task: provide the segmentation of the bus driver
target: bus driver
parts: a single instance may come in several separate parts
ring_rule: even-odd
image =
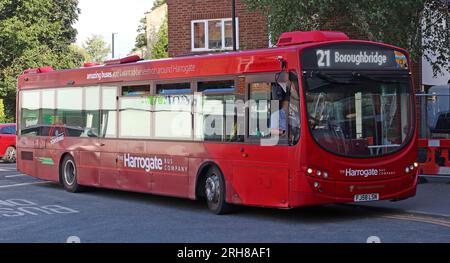
[[[271,114],[271,120],[270,131],[272,136],[278,136],[282,137],[287,136],[287,119],[289,112],[289,101],[285,99],[285,100],[282,101],[282,105],[281,109]]]

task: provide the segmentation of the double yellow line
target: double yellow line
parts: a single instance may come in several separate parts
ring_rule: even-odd
[[[393,219],[400,220],[411,221],[425,223],[437,225],[445,227],[450,228],[450,219],[438,218],[430,216],[414,214],[410,214],[407,213],[403,214],[385,214],[380,216],[383,218]]]
[[[420,212],[412,212],[402,211],[398,209],[388,208],[375,207],[363,206],[356,206],[362,209],[364,209],[369,212],[374,216],[388,219],[392,219],[415,222],[426,223],[440,226],[450,228],[450,217],[441,216],[437,215],[421,214]]]

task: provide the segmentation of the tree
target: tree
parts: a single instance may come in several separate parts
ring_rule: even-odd
[[[268,16],[269,26],[273,43],[277,40],[282,32],[300,30],[304,31],[311,30],[339,30],[349,32],[354,37],[388,43],[405,48],[411,52],[413,60],[418,62],[423,55],[430,61],[437,75],[442,69],[450,67],[450,32],[444,22],[449,19],[448,12],[447,0],[411,0],[407,1],[391,0],[261,0],[244,0],[252,10],[259,10]],[[436,59],[432,59],[434,54],[439,54]],[[423,44],[421,39],[425,40]]]
[[[0,99],[0,123],[5,123],[7,122],[4,110],[4,104],[3,99]]]
[[[147,21],[146,17],[144,17],[140,20],[140,24],[137,31],[138,33],[138,34],[135,41],[135,46],[132,51],[135,52],[139,50],[145,49],[147,46]]]
[[[89,56],[95,61],[93,62],[98,62],[100,63],[106,60],[106,59],[108,55],[111,51],[110,47],[101,35],[93,35],[87,39],[83,45],[83,47],[86,51]]]
[[[93,59],[90,55],[85,48],[81,47],[76,44],[71,44],[69,47],[70,52],[81,58],[83,62],[92,62],[93,60]]]
[[[153,4],[152,11],[163,5],[167,3],[167,0],[155,0]]]
[[[78,0],[0,0],[0,95],[4,98],[6,118],[13,119],[15,115],[15,110],[16,78],[26,69],[47,66],[52,66],[57,69],[61,69],[80,66],[82,61],[82,57],[78,52],[71,50],[70,46],[75,40],[77,33],[73,26],[79,16]]]
[[[157,59],[166,58],[169,56],[168,51],[168,25],[167,18],[166,18],[159,31],[157,35],[157,39],[158,39],[152,47],[151,50],[151,55],[152,59]]]

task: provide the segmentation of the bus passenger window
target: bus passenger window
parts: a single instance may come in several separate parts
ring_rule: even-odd
[[[157,87],[157,94],[162,95],[181,94],[191,93],[192,91],[190,84],[191,83],[174,83],[170,84],[158,84]]]
[[[149,95],[150,93],[150,85],[140,85],[136,86],[123,86],[122,89],[122,96],[138,96]]]
[[[39,125],[38,127],[40,116],[40,91],[21,91],[21,135],[28,136],[39,136]]]
[[[254,83],[250,84],[250,88],[249,121],[249,134],[250,138],[269,138],[271,134],[270,132],[271,118],[271,105],[272,83],[261,82],[263,83]]]
[[[102,89],[102,108],[101,106],[102,114],[102,137],[107,138],[116,138],[117,134],[117,130],[116,126],[117,122],[117,87],[106,87]]]
[[[242,120],[239,126],[238,115],[238,97],[235,93],[236,89],[234,80],[228,80],[224,81],[218,81],[198,82],[198,90],[201,94],[197,98],[197,106],[195,111],[196,121],[196,139],[208,141],[229,142],[240,142],[244,141],[245,128]],[[242,107],[243,113],[246,110]]]
[[[150,102],[153,106],[154,118],[154,138],[158,139],[175,140],[190,140],[193,136],[193,118],[192,114],[193,96],[190,83],[173,83],[171,84],[161,84],[157,85],[157,97],[150,97]]]
[[[85,123],[84,128],[85,126],[85,136],[92,137],[99,137],[100,133],[100,87],[85,87],[85,109],[84,113]]]
[[[49,89],[47,90],[42,90],[42,99],[41,112],[42,118],[39,123],[39,124],[47,126],[48,125],[53,125],[56,119],[56,106],[55,102],[56,90],[54,89]]]
[[[64,126],[66,132],[65,136],[72,137],[80,137],[84,132],[84,121],[82,109],[83,103],[83,89],[79,88],[66,88],[62,89],[58,89],[56,94],[57,98],[57,102],[56,119],[59,122],[52,124],[55,126]],[[50,134],[53,129],[49,129],[49,133],[44,135],[49,136],[53,136],[56,134]]]
[[[119,138],[150,138],[151,134],[150,125],[151,127],[151,110],[150,105],[146,97],[121,97],[120,100],[120,131]]]

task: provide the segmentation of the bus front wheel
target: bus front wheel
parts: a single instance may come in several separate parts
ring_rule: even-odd
[[[64,186],[64,187],[68,192],[75,193],[81,192],[83,189],[78,183],[78,177],[76,164],[72,156],[68,155],[64,157],[64,158],[60,169],[62,182]]]
[[[7,148],[5,155],[3,158],[4,161],[10,163],[15,163],[16,161],[16,148],[12,146],[11,146]]]
[[[225,182],[224,178],[222,174],[215,166],[209,169],[206,177],[205,186],[205,196],[207,201],[208,207],[211,211],[218,215],[222,215],[231,212],[232,208],[231,205],[226,203],[226,193]]]

